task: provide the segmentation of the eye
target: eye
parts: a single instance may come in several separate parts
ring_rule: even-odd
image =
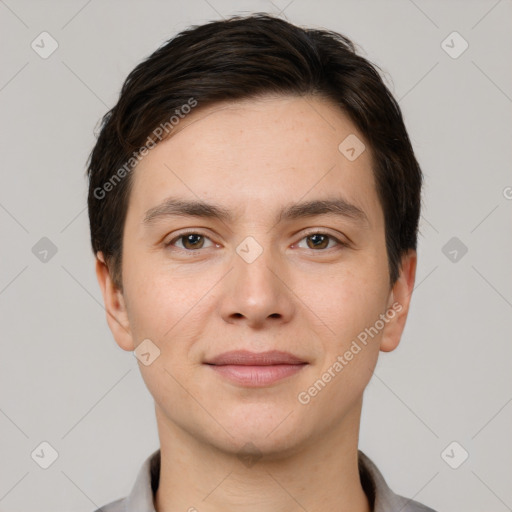
[[[205,241],[210,240],[207,236],[197,232],[189,232],[183,233],[178,236],[174,238],[169,242],[164,245],[167,247],[174,246],[176,242],[181,242],[181,247],[178,245],[177,247],[184,250],[191,251],[205,248]]]
[[[193,231],[189,231],[181,234],[175,237],[170,241],[164,244],[167,248],[173,246],[186,251],[194,251],[206,248],[215,245],[209,237],[199,232]],[[319,250],[323,251],[337,246],[341,248],[349,245],[328,233],[318,232],[311,232],[301,239],[298,245],[300,247],[300,243],[306,239],[307,249]],[[208,240],[210,245],[205,245]]]
[[[329,245],[330,242],[334,242],[334,246],[346,247],[348,244],[329,234],[321,232],[309,232],[304,238],[303,237],[299,243],[306,239],[307,249],[317,249],[322,250],[329,249],[333,247],[333,245]]]

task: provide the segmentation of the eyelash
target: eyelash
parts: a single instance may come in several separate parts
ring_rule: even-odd
[[[309,250],[316,252],[326,252],[332,249],[348,247],[348,243],[340,240],[336,237],[328,233],[318,230],[305,233],[299,242],[306,238],[316,235],[321,235],[326,236],[337,243],[337,247],[333,247],[319,250],[311,249]],[[210,237],[203,233],[199,231],[195,230],[184,232],[175,237],[170,241],[164,244],[166,248],[172,247],[173,243],[187,236],[192,234],[197,235],[210,239]],[[192,250],[188,249],[176,248],[179,250],[185,252],[197,252],[201,250],[201,249]]]

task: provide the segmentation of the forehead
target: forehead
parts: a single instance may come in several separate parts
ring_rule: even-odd
[[[168,195],[205,200],[213,200],[224,205],[240,216],[246,211],[259,211],[261,218],[275,206],[293,201],[321,199],[337,193],[367,213],[370,223],[377,222],[380,213],[374,185],[371,151],[364,138],[347,115],[328,100],[312,97],[268,96],[262,98],[220,103],[205,107],[198,106],[175,127],[169,138],[161,142],[142,159],[134,171],[132,193],[129,209],[136,209],[141,213],[163,201]],[[358,152],[365,148],[357,158],[347,158],[347,139]]]

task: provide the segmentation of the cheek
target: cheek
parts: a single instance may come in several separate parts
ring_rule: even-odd
[[[323,324],[318,333],[318,340],[322,347],[323,354],[319,359],[317,367],[302,390],[302,397],[310,400],[313,408],[318,407],[321,413],[333,420],[357,401],[370,380],[378,358],[383,328],[375,329],[376,322],[380,328],[380,315],[385,313],[387,292],[385,280],[376,281],[377,277],[367,272],[364,278],[357,274],[346,275],[342,278],[330,280],[328,291],[323,295],[309,296]],[[335,403],[338,413],[330,414]]]
[[[373,324],[385,310],[389,290],[387,286],[387,272],[378,266],[374,264],[363,266],[327,276],[317,281],[318,287],[315,293],[308,292],[309,297],[308,301],[313,311],[323,320],[331,335],[337,339],[337,348],[342,349],[345,344],[353,339],[366,327]]]
[[[201,323],[207,316],[205,309],[209,303],[205,296],[218,279],[211,273],[195,272],[194,275],[181,273],[175,269],[156,264],[151,264],[151,259],[146,256],[147,263],[142,264],[143,259],[127,261],[126,269],[125,290],[129,320],[133,334],[139,341],[146,338],[152,339],[163,350],[177,350],[185,344],[173,343],[168,342],[180,338],[195,339],[201,327]]]

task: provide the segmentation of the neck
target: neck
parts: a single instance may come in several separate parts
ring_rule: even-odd
[[[293,453],[279,457],[269,454],[241,459],[236,453],[227,453],[200,441],[170,422],[157,406],[157,420],[161,446],[160,480],[154,503],[157,512],[229,512],[242,510],[249,512],[295,512],[302,509],[311,512],[334,510],[341,512],[371,512],[371,507],[362,487],[359,475],[357,447],[361,404],[345,418],[344,424],[312,441],[309,445],[294,449]]]

